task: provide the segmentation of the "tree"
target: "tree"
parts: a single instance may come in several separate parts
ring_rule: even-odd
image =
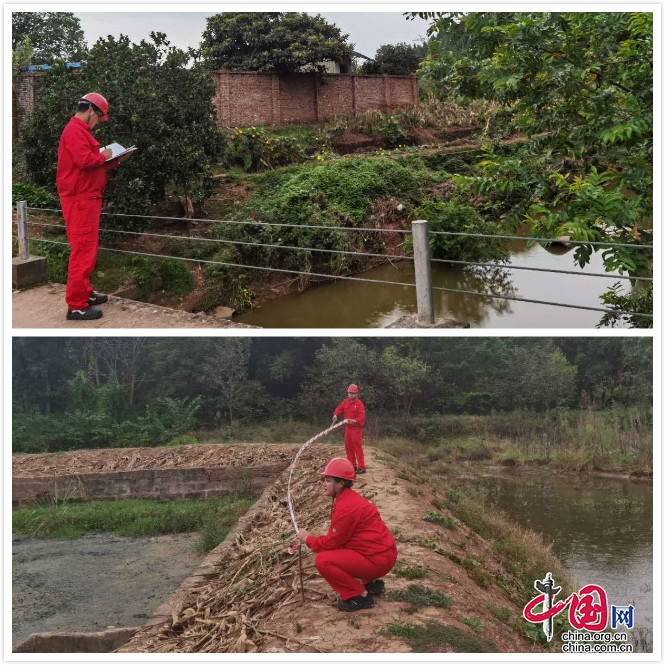
[[[79,19],[69,12],[12,12],[12,49],[16,50],[24,41],[25,37],[29,37],[32,48],[32,59],[35,64],[53,64],[58,61],[65,62],[76,62],[86,58],[87,46]]]
[[[219,412],[225,412],[232,427],[243,414],[243,408],[251,395],[259,392],[257,383],[248,381],[248,364],[252,340],[248,338],[221,338],[210,340],[210,349],[207,355],[202,377],[202,381],[214,390],[217,395]]]
[[[352,382],[358,385],[362,400],[368,408],[381,407],[385,400],[381,390],[381,382],[382,374],[379,354],[366,345],[351,338],[341,338],[332,340],[317,351],[313,362],[308,369],[300,399],[304,408],[303,415],[325,418],[332,415],[332,411],[345,395],[347,386]]]
[[[85,93],[95,91],[102,93],[110,103],[109,121],[99,126],[98,139],[102,145],[115,141],[138,146],[138,151],[110,176],[106,195],[107,211],[149,214],[151,205],[164,199],[167,188],[174,188],[178,193],[189,197],[198,206],[211,194],[213,186],[212,169],[221,149],[221,136],[215,124],[214,79],[201,69],[187,69],[189,55],[170,46],[163,33],[151,33],[151,40],[133,44],[126,36],[102,38],[91,49],[86,66],[77,74],[58,66],[45,75],[45,84],[35,107],[22,128],[22,143],[26,152],[27,174],[36,184],[54,190],[59,136],[72,114],[77,100]],[[138,220],[132,220],[131,225],[134,230]]]
[[[423,79],[444,76],[451,62],[460,62],[465,69],[467,87],[502,104],[497,115],[508,121],[510,130],[518,130],[533,140],[513,156],[490,149],[480,165],[481,177],[456,177],[456,184],[476,198],[476,204],[504,202],[501,218],[507,228],[528,222],[534,236],[556,237],[567,236],[582,242],[607,242],[612,246],[600,249],[586,243],[575,248],[575,259],[583,268],[594,251],[601,251],[606,269],[641,277],[651,274],[651,253],[629,245],[651,244],[651,236],[640,231],[640,226],[651,214],[653,195],[653,17],[651,13],[593,12],[555,13],[438,13],[432,17],[431,34],[441,36],[441,44],[468,45],[463,57],[457,49],[432,49],[423,67]],[[446,84],[452,92],[461,90],[464,76],[459,69]],[[648,291],[638,291],[633,299],[646,308],[650,302]],[[616,292],[608,295],[608,304],[631,304]],[[464,66],[463,58],[470,59],[472,67]]]
[[[550,408],[569,405],[573,400],[576,373],[577,368],[569,363],[563,353],[549,344],[532,347],[520,345],[514,349],[512,376],[506,388],[510,393],[513,408],[524,408],[537,411],[544,411]]]
[[[396,413],[409,418],[414,400],[418,401],[425,391],[430,373],[430,367],[419,358],[400,353],[394,346],[385,349],[381,355],[381,363],[387,389],[385,395],[393,401]]]
[[[415,73],[418,69],[419,64],[424,58],[427,53],[427,44],[421,44],[411,45],[404,42],[394,44],[384,44],[379,47],[373,60],[364,62],[360,69],[360,73],[371,75],[410,75]]]
[[[209,69],[222,69],[232,71],[257,71],[283,73],[299,71],[305,66],[321,72],[325,71],[322,61],[330,60],[338,61],[352,56],[352,47],[345,43],[348,35],[342,34],[338,27],[328,23],[320,15],[312,16],[306,13],[286,12],[224,12],[208,18],[201,45],[201,52],[204,66]]]

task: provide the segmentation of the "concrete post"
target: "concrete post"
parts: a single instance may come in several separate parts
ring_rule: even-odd
[[[29,251],[28,222],[27,201],[17,201],[17,208],[18,234],[18,258],[22,260],[27,260],[30,256]]]
[[[414,256],[417,308],[417,318],[420,323],[434,323],[434,315],[432,289],[431,269],[428,236],[428,222],[424,220],[417,220],[412,222],[412,229]]]

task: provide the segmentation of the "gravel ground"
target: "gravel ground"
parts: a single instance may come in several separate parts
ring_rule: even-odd
[[[112,627],[140,626],[200,564],[205,556],[195,550],[198,534],[184,534],[154,537],[135,538],[98,534],[75,539],[51,539],[13,538],[12,585],[12,644],[36,632],[55,631],[99,631]]]

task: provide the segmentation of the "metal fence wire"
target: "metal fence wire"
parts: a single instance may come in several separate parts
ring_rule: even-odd
[[[429,253],[429,236],[451,236],[533,242],[546,244],[562,243],[567,246],[616,247],[653,251],[652,245],[557,239],[428,230],[426,220],[413,221],[411,229],[390,229],[386,228],[307,225],[261,222],[253,220],[224,220],[141,215],[103,212],[103,216],[183,222],[200,224],[243,225],[277,228],[292,228],[359,233],[392,233],[413,237],[414,255],[391,254],[254,242],[200,236],[167,234],[100,228],[100,233],[127,236],[158,238],[164,240],[211,243],[280,250],[333,254],[355,257],[415,261],[415,282],[400,282],[288,269],[188,257],[175,256],[100,246],[99,250],[148,257],[296,275],[325,280],[342,280],[412,288],[417,290],[418,318],[433,323],[432,291],[442,291],[480,297],[647,318],[653,318],[652,314],[611,309],[498,294],[435,286],[431,284],[431,263],[442,263],[454,265],[511,270],[522,270],[558,274],[568,274],[583,277],[596,277],[637,282],[652,282],[653,278],[537,267],[533,266],[518,266],[502,263],[430,258]],[[19,247],[19,256],[29,254],[28,226],[65,230],[65,224],[55,224],[27,219],[29,210],[63,215],[60,209],[29,207],[24,201],[16,205]],[[34,237],[31,241],[67,246],[68,242]]]

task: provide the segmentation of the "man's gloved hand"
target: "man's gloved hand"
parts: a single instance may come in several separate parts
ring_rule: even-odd
[[[338,418],[338,416],[337,415],[333,415],[332,422],[332,424],[335,424]]]

